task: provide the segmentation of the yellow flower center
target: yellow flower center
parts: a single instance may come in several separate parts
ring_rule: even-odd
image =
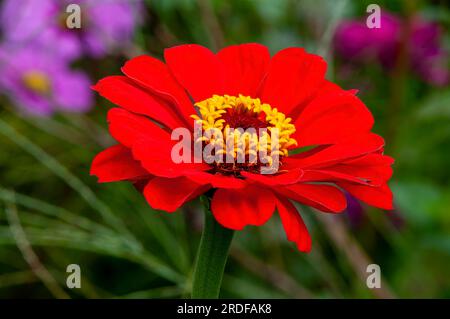
[[[23,76],[23,82],[27,88],[38,94],[45,95],[49,94],[51,90],[51,86],[49,78],[43,73],[39,71],[30,71]]]
[[[265,163],[269,166],[274,155],[281,157],[288,156],[288,149],[298,142],[290,136],[296,131],[295,126],[291,123],[292,119],[287,117],[269,104],[262,103],[259,99],[241,95],[237,96],[223,96],[216,95],[195,104],[198,108],[200,114],[191,116],[202,128],[203,132],[215,132],[219,134],[204,134],[199,138],[205,145],[210,144],[219,146],[217,153],[222,154],[234,159],[233,163],[226,161],[215,166],[223,173],[227,172],[234,173],[244,170],[251,171],[255,170]],[[227,147],[230,141],[235,146],[231,148]],[[245,157],[245,164],[238,160]]]

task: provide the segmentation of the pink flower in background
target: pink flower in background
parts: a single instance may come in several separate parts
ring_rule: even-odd
[[[334,44],[337,53],[346,60],[360,64],[370,63],[377,60],[385,69],[391,69],[395,66],[402,43],[403,38],[406,31],[407,22],[396,16],[390,13],[382,12],[381,17],[381,28],[375,28],[371,29],[367,27],[365,21],[361,21],[351,20],[342,22],[338,28],[335,35]],[[439,86],[444,86],[449,83],[448,54],[443,48],[441,44],[442,33],[438,25],[432,22],[425,21],[416,16],[412,21],[407,42],[407,51],[411,69],[425,81],[431,84]]]
[[[93,98],[89,88],[91,83],[89,79],[83,72],[71,70],[67,65],[65,61],[42,51],[34,50],[30,47],[17,50],[4,47],[0,49],[0,92],[5,94],[10,97],[11,101],[25,113],[44,116],[49,115],[58,110],[73,112],[83,112],[88,110],[92,106]]]
[[[130,44],[133,36],[135,27],[140,22],[139,15],[142,0],[129,1],[122,0],[5,0],[0,15],[0,25],[3,31],[3,40],[11,45],[24,46],[31,42],[37,46],[41,46],[50,52],[69,59],[75,59],[85,54],[95,57],[100,57],[104,55],[110,50],[118,47],[123,48]],[[65,12],[68,4],[78,4],[81,8],[81,29],[69,29],[66,25],[66,20],[69,14]]]

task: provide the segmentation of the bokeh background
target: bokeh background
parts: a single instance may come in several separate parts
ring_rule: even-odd
[[[449,37],[450,13],[447,1],[416,1],[402,0],[376,1],[382,10],[381,29],[368,29],[365,24],[367,6],[375,1],[297,0],[128,0],[2,0],[0,6],[0,298],[177,298],[189,296],[193,264],[201,233],[202,217],[200,202],[194,201],[175,214],[153,211],[131,185],[125,183],[99,184],[89,173],[90,163],[96,153],[113,143],[106,130],[107,101],[94,95],[89,86],[106,75],[119,74],[120,68],[127,59],[143,53],[161,58],[164,48],[183,43],[198,43],[215,50],[229,44],[257,42],[267,45],[273,53],[285,47],[300,46],[325,57],[329,66],[327,78],[348,89],[358,89],[360,97],[375,115],[375,131],[386,138],[386,153],[396,159],[394,178],[390,184],[394,192],[395,211],[383,211],[367,207],[350,197],[347,211],[339,215],[319,213],[300,208],[313,238],[313,252],[303,255],[288,241],[276,216],[262,227],[248,227],[234,238],[220,297],[243,298],[450,298],[450,136]],[[67,29],[65,8],[71,3],[82,4],[81,29]],[[366,285],[366,266],[373,263],[380,265],[383,280],[381,289],[368,289]],[[70,264],[81,265],[82,289],[67,289],[65,268]]]

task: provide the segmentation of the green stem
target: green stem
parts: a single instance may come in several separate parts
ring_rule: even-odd
[[[197,259],[194,271],[192,294],[192,298],[198,299],[201,298],[209,298],[211,299],[218,298],[224,270],[228,255],[229,248],[233,237],[234,231],[223,227],[216,221],[206,204],[205,212],[204,227],[198,251]]]

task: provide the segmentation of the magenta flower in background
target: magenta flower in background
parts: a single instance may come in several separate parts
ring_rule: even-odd
[[[412,32],[409,45],[410,57],[413,68],[423,79],[432,84],[439,86],[444,86],[450,83],[449,61],[448,52],[445,51],[441,45],[442,31],[438,24],[424,21],[420,19],[414,19],[412,25]]]
[[[123,0],[5,0],[1,9],[0,18],[0,25],[3,32],[3,38],[9,45],[24,46],[31,42],[36,46],[42,46],[50,52],[69,59],[75,59],[85,54],[95,57],[100,57],[117,47],[123,48],[131,43],[135,27],[140,22],[139,15],[142,0],[127,1]],[[65,8],[70,4],[78,4],[81,8],[81,29],[68,29],[66,25],[66,19],[68,15]]]
[[[337,53],[347,61],[360,64],[370,63],[377,60],[384,68],[388,70],[394,67],[398,57],[407,25],[407,22],[396,16],[390,13],[382,12],[381,17],[381,28],[375,28],[371,29],[367,27],[365,21],[361,21],[351,20],[342,22],[335,33],[334,44]],[[433,85],[444,86],[449,83],[448,51],[446,53],[441,44],[442,33],[438,25],[432,22],[428,22],[416,17],[412,22],[407,41],[407,50],[411,69],[425,81]]]
[[[0,49],[0,93],[6,94],[16,106],[26,113],[31,114],[45,116],[50,114],[58,110],[72,112],[86,112],[91,106],[93,101],[93,97],[90,90],[91,83],[89,79],[83,72],[71,70],[64,59],[60,59],[47,53],[28,47],[17,50],[4,47]]]
[[[365,214],[364,210],[361,204],[358,200],[348,193],[346,193],[347,206],[346,210],[347,214],[350,224],[354,227],[358,227],[361,223],[364,218]]]
[[[378,60],[386,67],[392,67],[395,62],[395,58],[401,38],[401,23],[398,18],[390,14],[383,12],[381,16],[381,28],[377,28],[369,29],[365,22],[351,20],[342,22],[337,29],[334,42],[336,51],[346,59],[352,61],[363,63],[374,59]]]

